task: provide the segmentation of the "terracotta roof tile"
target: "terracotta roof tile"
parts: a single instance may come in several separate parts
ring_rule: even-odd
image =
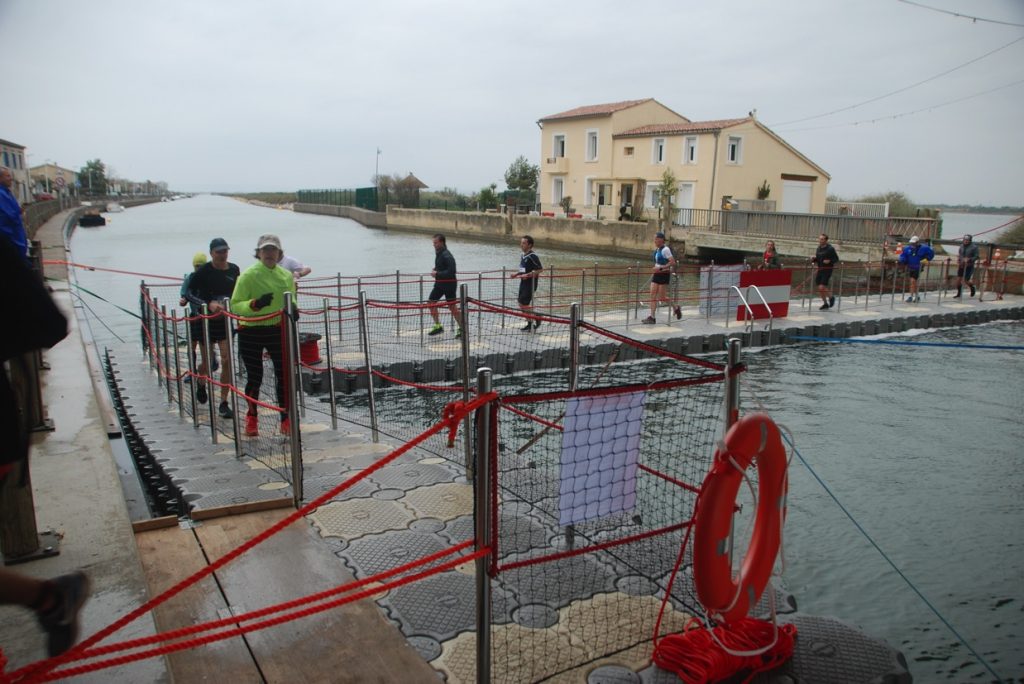
[[[742,118],[713,120],[686,123],[654,124],[642,126],[615,134],[613,137],[637,137],[661,134],[677,134],[711,132],[717,131],[753,120],[750,116]]]
[[[653,100],[653,98],[645,98],[647,99],[631,100],[603,104],[583,106],[541,118],[540,121],[545,121],[559,119],[577,118],[595,116],[603,116],[610,115],[618,111],[632,107]]]

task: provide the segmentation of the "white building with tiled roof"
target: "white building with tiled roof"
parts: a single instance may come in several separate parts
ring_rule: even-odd
[[[671,168],[679,187],[673,205],[682,209],[722,209],[723,196],[741,200],[756,200],[759,187],[769,187],[768,201],[755,206],[793,213],[823,213],[829,174],[757,120],[756,116],[694,122],[650,98],[579,107],[541,118],[541,172],[539,192],[542,210],[559,212],[562,199],[570,195],[577,214],[616,219],[624,210],[631,214],[655,206],[664,171]]]

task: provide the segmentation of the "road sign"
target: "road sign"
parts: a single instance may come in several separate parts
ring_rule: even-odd
[[[58,175],[56,179],[55,184],[60,188],[64,188],[65,186],[65,180],[62,175]]]

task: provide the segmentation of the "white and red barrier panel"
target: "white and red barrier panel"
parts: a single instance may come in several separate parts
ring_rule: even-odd
[[[757,270],[743,271],[740,275],[739,289],[743,292],[753,314],[754,319],[762,319],[769,318],[769,309],[773,317],[786,317],[788,313],[792,276],[792,271],[785,269],[775,270]],[[737,306],[736,321],[745,321],[747,314],[742,302]],[[752,289],[746,289],[751,285],[757,286],[768,305],[768,308]]]

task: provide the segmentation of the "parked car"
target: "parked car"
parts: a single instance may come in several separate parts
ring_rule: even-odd
[[[35,193],[34,197],[36,201],[45,201],[57,199],[50,193],[42,192],[40,193]]]

